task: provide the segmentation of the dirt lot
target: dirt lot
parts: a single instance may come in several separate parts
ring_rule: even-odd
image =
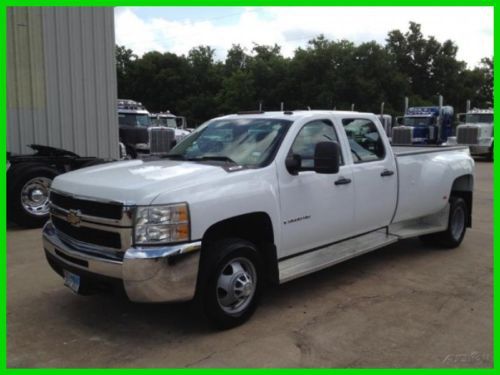
[[[407,240],[309,276],[267,291],[257,312],[246,325],[229,331],[216,332],[197,320],[189,304],[157,305],[133,304],[123,299],[110,296],[78,297],[63,286],[62,281],[49,267],[43,256],[39,230],[8,229],[8,367],[491,367],[493,350],[492,263],[493,213],[492,163],[477,161],[473,227],[467,233],[462,246],[454,250],[442,250],[425,247],[417,240]]]

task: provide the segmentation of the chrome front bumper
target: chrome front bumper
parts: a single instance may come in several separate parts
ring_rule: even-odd
[[[480,155],[487,154],[491,151],[490,150],[491,145],[469,145],[470,153],[473,155]]]
[[[50,220],[43,229],[43,245],[46,252],[64,266],[66,264],[69,268],[82,270],[85,274],[108,277],[121,280],[125,291],[130,300],[136,302],[161,302],[186,301],[194,298],[198,273],[201,245],[201,241],[169,246],[147,247],[131,247],[125,251],[123,260],[111,259],[99,254],[61,240]]]

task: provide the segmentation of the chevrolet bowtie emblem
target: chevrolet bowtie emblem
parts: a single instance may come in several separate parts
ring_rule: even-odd
[[[67,215],[67,221],[72,225],[77,227],[80,225],[81,221],[81,212],[78,210],[69,210],[68,214]]]

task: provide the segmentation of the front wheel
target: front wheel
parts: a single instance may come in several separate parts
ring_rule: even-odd
[[[463,198],[454,196],[450,197],[450,209],[448,223],[448,228],[444,231],[423,236],[420,237],[423,242],[427,244],[436,244],[442,247],[451,249],[458,247],[461,243],[465,235],[467,222],[467,205]]]
[[[212,259],[202,259],[202,278],[199,284],[199,293],[205,314],[218,328],[225,329],[237,326],[248,320],[255,310],[260,296],[262,280],[260,255],[254,245],[250,242],[238,239],[218,241],[206,251]]]

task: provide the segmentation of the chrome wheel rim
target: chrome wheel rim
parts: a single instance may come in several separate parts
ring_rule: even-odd
[[[36,177],[26,182],[26,183],[21,190],[21,203],[24,210],[33,215],[38,216],[43,216],[49,214],[49,190],[52,180],[46,177]]]
[[[452,216],[450,225],[451,227],[451,234],[454,240],[459,240],[463,232],[465,225],[465,212],[463,208],[464,207],[458,206],[454,211],[453,216]]]
[[[230,315],[238,315],[244,311],[250,304],[255,294],[257,280],[257,276],[255,268],[251,261],[245,258],[236,258],[231,260],[222,267],[217,279],[216,292],[217,300],[219,305],[223,311]]]

